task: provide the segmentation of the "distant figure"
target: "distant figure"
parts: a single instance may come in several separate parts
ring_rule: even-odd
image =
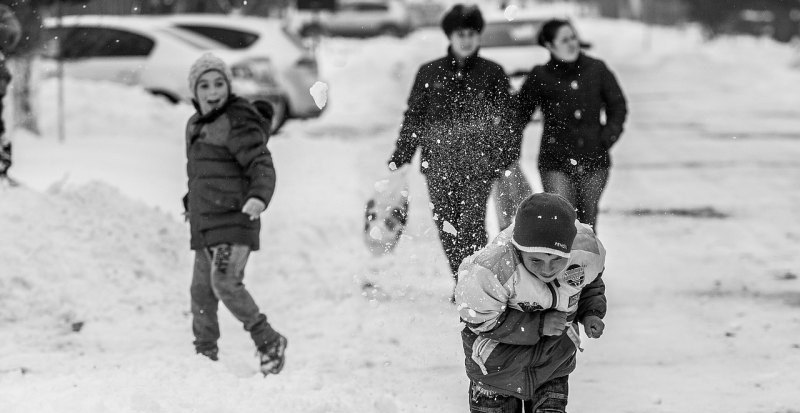
[[[188,192],[184,200],[191,231],[191,248],[196,251],[191,288],[191,306],[196,352],[216,361],[218,357],[217,341],[220,335],[217,313],[219,300],[223,303],[251,335],[259,355],[261,372],[265,375],[279,373],[283,367],[287,340],[270,325],[243,284],[245,266],[251,251],[259,250],[260,216],[271,200],[275,186],[275,172],[271,155],[267,147],[269,124],[249,101],[231,94],[231,71],[221,59],[207,52],[192,65],[189,75],[189,82],[197,112],[189,119],[186,130]]]
[[[597,214],[600,197],[606,185],[611,164],[609,150],[620,138],[627,113],[626,99],[614,75],[603,62],[582,53],[576,32],[568,21],[555,19],[544,23],[538,37],[538,43],[550,51],[552,59],[544,65],[535,66],[530,72],[517,97],[518,127],[524,129],[536,109],[540,108],[543,114],[544,125],[538,162],[544,191],[561,194],[576,206],[580,222],[591,225],[597,233]]]
[[[486,244],[487,238],[485,227],[486,207],[493,181],[500,176],[501,171],[519,156],[509,141],[513,117],[509,116],[510,103],[509,80],[500,64],[479,57],[480,34],[484,26],[484,20],[478,7],[456,4],[444,16],[440,25],[450,41],[446,56],[422,65],[417,74],[408,101],[408,105],[394,151],[389,160],[389,169],[394,170],[411,161],[417,149],[421,148],[421,171],[426,179],[433,210],[433,217],[454,278],[463,259]]]
[[[3,118],[4,112],[3,99],[5,96],[12,78],[11,74],[6,65],[6,54],[10,52],[16,47],[20,40],[21,36],[21,26],[12,9],[6,5],[0,4],[0,180],[9,180],[8,175],[8,171],[12,164],[12,144],[6,133],[5,123]]]
[[[505,230],[490,244],[465,260],[460,268],[455,298],[460,317],[466,324],[461,334],[465,355],[466,373],[470,380],[469,401],[470,412],[520,413],[531,412],[565,413],[569,394],[568,377],[576,365],[575,355],[580,346],[579,322],[588,338],[599,338],[606,328],[603,320],[607,307],[603,274],[606,251],[591,229],[577,221],[574,207],[559,194],[537,193],[520,203],[513,226]]]

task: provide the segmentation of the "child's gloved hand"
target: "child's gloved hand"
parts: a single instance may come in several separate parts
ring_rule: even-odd
[[[592,338],[599,338],[603,333],[605,325],[601,318],[594,315],[587,315],[583,320],[584,329],[587,337]]]
[[[246,214],[250,217],[250,220],[254,220],[258,219],[260,214],[265,210],[266,206],[264,202],[259,199],[255,198],[249,198],[245,203],[241,211]]]
[[[567,313],[553,310],[544,313],[543,318],[544,318],[543,323],[542,334],[546,336],[554,336],[563,334],[563,333],[567,326]]]

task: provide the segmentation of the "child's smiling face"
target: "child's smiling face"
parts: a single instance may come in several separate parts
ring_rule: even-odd
[[[541,252],[527,252],[521,251],[520,253],[524,267],[542,281],[547,282],[553,281],[560,272],[565,268],[570,259],[553,254]]]
[[[196,86],[196,98],[200,107],[202,114],[205,114],[224,105],[228,98],[230,93],[229,86],[227,81],[223,74],[216,70],[211,70],[201,75],[198,79]]]

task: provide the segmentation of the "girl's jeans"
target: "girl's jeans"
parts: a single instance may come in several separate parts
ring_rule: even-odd
[[[209,248],[195,251],[195,259],[191,289],[191,309],[193,317],[193,331],[195,338],[194,345],[198,352],[216,349],[220,334],[217,314],[218,304],[220,300],[236,318],[243,323],[244,329],[249,332],[257,347],[274,340],[278,335],[268,322],[266,316],[260,313],[259,308],[243,284],[244,270],[250,251],[249,246],[221,244]]]
[[[531,400],[523,400],[510,396],[498,394],[482,388],[472,381],[470,385],[470,413],[565,413],[568,395],[568,376],[548,380],[536,390]]]

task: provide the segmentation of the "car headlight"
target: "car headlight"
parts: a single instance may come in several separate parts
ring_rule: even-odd
[[[277,85],[275,78],[275,71],[270,59],[268,58],[253,58],[242,61],[231,66],[233,77],[245,80],[251,80],[260,83],[264,83],[272,85]]]

